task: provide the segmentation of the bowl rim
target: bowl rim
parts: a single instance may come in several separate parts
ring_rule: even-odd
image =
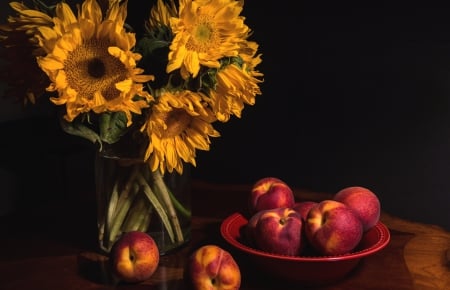
[[[220,226],[220,232],[223,238],[231,245],[249,254],[286,261],[287,260],[301,262],[313,262],[336,261],[340,261],[358,259],[375,253],[386,247],[390,240],[390,233],[388,228],[380,221],[370,230],[376,230],[379,236],[378,241],[370,247],[350,253],[346,254],[331,256],[293,256],[277,254],[261,251],[263,250],[256,249],[244,244],[237,240],[230,230],[235,224],[239,224],[242,228],[248,221],[240,212],[234,212],[223,220]]]

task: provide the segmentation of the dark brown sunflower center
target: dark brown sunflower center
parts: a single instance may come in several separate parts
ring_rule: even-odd
[[[94,78],[100,78],[104,76],[106,71],[106,69],[104,63],[98,58],[93,58],[92,60],[88,61],[87,67],[88,71],[88,74]]]
[[[189,125],[192,119],[192,118],[185,110],[181,109],[174,109],[165,116],[165,122],[167,126],[167,128],[164,132],[164,137],[169,138],[171,138],[181,134]]]
[[[107,100],[112,100],[120,95],[120,91],[116,89],[116,84],[126,79],[129,73],[128,68],[117,58],[109,54],[108,50],[109,44],[103,41],[97,40],[89,40],[84,43],[68,54],[64,64],[67,81],[69,86],[78,92],[79,96],[90,99],[98,92]]]

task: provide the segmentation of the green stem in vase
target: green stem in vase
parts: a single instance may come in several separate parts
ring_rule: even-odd
[[[111,226],[109,236],[109,243],[113,243],[116,239],[121,233],[121,227],[125,219],[133,202],[135,196],[139,190],[139,187],[136,185],[132,186],[133,190],[130,192],[120,194],[118,206],[114,216],[111,222]],[[120,198],[126,194],[126,198],[122,199]]]
[[[138,186],[135,183],[136,176],[139,170],[137,166],[134,166],[132,171],[123,189],[119,192],[120,188],[119,184],[121,180],[117,180],[113,187],[111,194],[109,195],[109,199],[107,213],[107,218],[104,231],[104,236],[105,234],[107,239],[106,243],[106,247],[107,251],[120,233],[120,230],[123,223],[133,202],[134,198],[139,190]],[[102,237],[102,241],[106,238]]]
[[[139,172],[139,166],[135,165],[129,177],[127,182],[124,187],[121,193],[118,194],[118,200],[116,208],[118,209],[113,211],[115,212],[120,209],[121,206],[126,202],[130,200],[130,195],[132,188],[134,194],[137,192],[136,187],[135,180]],[[120,180],[118,180],[114,187],[116,192],[117,190],[118,192],[118,188],[117,184],[118,184]]]
[[[152,172],[149,168],[147,164],[140,163],[128,163],[125,167],[123,163],[113,163],[117,166],[108,173],[109,180],[113,181],[111,187],[99,188],[101,193],[105,196],[106,206],[103,211],[99,234],[102,249],[109,252],[112,245],[120,236],[124,232],[139,230],[137,231],[147,232],[153,219],[153,211],[157,214],[162,225],[167,233],[168,239],[172,243],[180,243],[185,241],[179,217],[191,217],[191,211],[178,201],[166,183],[166,180],[160,171]]]
[[[175,229],[175,233],[177,238],[177,241],[182,242],[184,241],[184,237],[181,228],[179,220],[173,204],[172,200],[170,196],[170,192],[167,187],[159,170],[153,172],[153,178],[156,192],[162,200],[166,206],[170,220],[172,224]]]
[[[149,224],[151,215],[153,209],[150,203],[146,197],[141,194],[138,194],[135,199],[129,212],[121,228],[122,232],[134,231],[142,229],[144,224]]]
[[[151,188],[145,179],[141,174],[138,174],[137,179],[145,194],[154,207],[161,219],[169,235],[172,242],[174,242],[175,238],[174,231],[168,217],[166,210],[160,202]],[[178,223],[178,227],[180,227],[179,225]]]
[[[148,212],[149,213],[144,215],[140,225],[138,227],[138,231],[147,232],[148,230],[151,219],[151,215],[153,211],[153,207],[150,207]]]
[[[191,211],[189,210],[180,203],[170,190],[169,189],[170,198],[173,203],[174,207],[184,216],[188,218],[192,217],[191,216]]]
[[[102,194],[101,196],[106,199],[110,198],[107,202],[108,205],[106,210],[104,206],[99,207],[98,227],[99,229],[99,240],[102,242],[107,234],[109,242],[109,235],[111,226],[111,222],[113,217],[114,216],[118,201],[118,195],[117,184],[116,182],[110,195],[106,195]],[[103,200],[99,198],[98,203],[103,206]]]
[[[106,226],[109,230],[111,227],[111,222],[115,213],[119,199],[118,187],[118,183],[115,183],[112,191],[108,205],[107,212],[106,220],[105,222],[107,223]]]

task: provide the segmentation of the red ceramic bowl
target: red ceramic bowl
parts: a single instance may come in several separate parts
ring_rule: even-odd
[[[341,279],[348,275],[350,271],[354,269],[362,258],[373,254],[384,248],[390,242],[390,234],[388,228],[380,222],[367,232],[364,235],[357,249],[353,252],[348,254],[335,256],[287,256],[269,253],[248,246],[243,238],[242,232],[248,221],[244,216],[239,213],[234,213],[225,219],[222,223],[220,229],[221,235],[231,246],[247,255],[254,263],[258,268],[275,277],[309,285],[328,284]]]

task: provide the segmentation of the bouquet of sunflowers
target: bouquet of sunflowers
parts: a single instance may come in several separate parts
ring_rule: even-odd
[[[138,176],[134,175],[125,181],[127,193],[115,185],[114,192],[107,195],[107,218],[99,223],[101,240],[107,236],[110,245],[121,231],[132,229],[145,230],[145,223],[127,220],[127,213],[134,205],[128,198],[142,191],[148,204],[144,211],[156,210],[172,240],[183,240],[183,234],[177,234],[179,226],[176,212],[177,204],[170,191],[161,180],[167,174],[174,172],[182,174],[186,164],[196,165],[196,150],[209,151],[211,137],[220,137],[219,133],[213,126],[215,122],[225,123],[233,116],[240,118],[245,105],[255,105],[255,97],[259,95],[263,74],[256,69],[261,62],[258,44],[249,40],[252,33],[241,14],[244,4],[244,0],[157,0],[148,12],[148,18],[143,20],[143,32],[139,37],[127,22],[127,5],[129,0],[85,0],[75,4],[64,1],[47,3],[43,0],[33,0],[28,6],[22,2],[9,2],[14,12],[0,28],[1,56],[5,62],[3,69],[3,78],[8,84],[7,96],[16,98],[26,105],[49,101],[57,107],[61,126],[65,132],[85,138],[98,146],[99,152],[104,152],[117,143],[127,155],[139,158],[145,164],[152,181],[146,183]]]

